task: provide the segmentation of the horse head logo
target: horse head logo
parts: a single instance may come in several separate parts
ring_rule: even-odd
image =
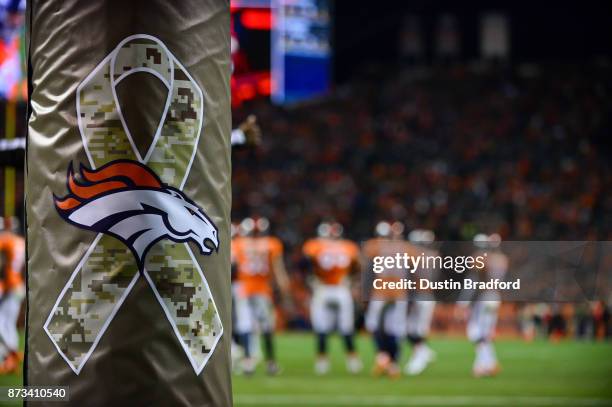
[[[67,183],[69,194],[61,198],[54,195],[55,206],[61,217],[80,228],[110,235],[122,241],[133,253],[142,272],[147,251],[159,240],[168,239],[177,242],[193,241],[199,248],[201,253],[207,255],[219,249],[218,229],[201,208],[185,195],[182,191],[162,183],[158,176],[148,167],[138,162],[129,160],[116,160],[94,170],[80,166],[80,179],[76,181],[71,163],[68,170]]]

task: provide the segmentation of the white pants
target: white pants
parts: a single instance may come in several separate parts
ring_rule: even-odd
[[[235,303],[235,313],[236,317],[235,330],[237,334],[249,334],[259,330],[264,333],[273,332],[275,326],[274,309],[272,302],[266,295],[253,295],[255,296],[245,297],[236,296]]]
[[[375,333],[382,329],[385,334],[400,338],[404,336],[406,332],[406,323],[407,301],[392,301],[386,302],[382,300],[371,300],[368,305],[365,317],[365,325],[367,330],[371,333]]]
[[[17,321],[21,306],[22,296],[16,293],[9,292],[0,298],[0,342],[11,351],[18,351],[19,339],[17,328]]]
[[[349,288],[345,286],[320,285],[315,288],[313,297],[311,303],[311,321],[313,329],[316,333],[325,334],[329,333],[336,328],[342,335],[348,335],[354,333],[354,306],[352,297]]]
[[[415,337],[426,338],[429,334],[434,311],[436,305],[435,301],[429,301],[415,300],[410,303],[408,309],[407,324],[407,335]]]
[[[500,301],[475,301],[472,306],[470,317],[467,324],[467,335],[469,340],[474,342],[482,340],[491,340],[494,334],[500,305]]]

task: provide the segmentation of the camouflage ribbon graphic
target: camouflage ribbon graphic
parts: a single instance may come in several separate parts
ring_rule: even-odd
[[[182,190],[188,177],[197,147],[203,120],[203,93],[186,70],[160,40],[148,35],[134,35],[123,40],[86,78],[77,88],[77,109],[79,129],[91,168],[95,169],[114,160],[125,159],[136,160],[152,169],[164,183]],[[76,374],[80,372],[129,293],[141,275],[132,252],[120,241],[108,235],[99,233],[84,255],[61,292],[45,324],[44,328],[60,354]],[[201,372],[223,333],[220,317],[204,275],[188,243],[178,243],[165,239],[155,243],[146,257],[143,273],[167,317],[196,373]],[[152,74],[168,88],[168,94],[163,113],[151,145],[142,157],[127,127],[117,98],[116,87],[123,79],[137,72]]]

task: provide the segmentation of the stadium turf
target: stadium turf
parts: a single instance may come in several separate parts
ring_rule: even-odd
[[[367,336],[361,336],[358,341],[359,351],[365,362],[364,372],[356,376],[349,375],[345,370],[340,340],[334,337],[330,344],[333,367],[329,375],[318,377],[313,374],[314,349],[312,336],[303,334],[285,334],[278,337],[278,354],[283,370],[279,377],[266,377],[261,366],[253,377],[234,376],[235,406],[326,406],[330,407],[351,406],[603,406],[612,406],[612,342],[601,343],[566,341],[555,343],[540,341],[529,343],[513,340],[500,340],[496,344],[503,371],[496,378],[478,379],[472,378],[470,373],[473,351],[471,344],[461,339],[434,339],[430,345],[438,354],[437,361],[420,377],[404,377],[394,381],[384,378],[374,378],[369,373],[373,356],[372,344]],[[20,376],[0,376],[0,386],[21,384]],[[405,345],[403,359],[407,358],[407,347]]]
[[[311,336],[290,334],[278,337],[278,356],[284,372],[278,377],[266,377],[261,365],[255,377],[234,377],[235,402],[237,406],[430,406],[565,406],[612,405],[612,343],[601,343],[564,341],[559,343],[539,342],[528,343],[506,340],[496,343],[503,370],[496,378],[476,379],[471,376],[473,346],[463,339],[435,339],[430,346],[437,352],[437,360],[419,377],[404,377],[395,381],[385,378],[375,378],[370,375],[373,352],[371,340],[366,336],[359,337],[358,346],[365,363],[364,373],[353,377],[345,371],[340,339],[336,338],[330,343],[334,369],[326,376],[318,377],[313,374],[314,343]],[[405,345],[403,359],[407,358],[407,345]]]

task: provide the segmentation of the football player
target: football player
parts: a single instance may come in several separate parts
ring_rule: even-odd
[[[285,301],[289,299],[289,281],[283,259],[283,245],[279,239],[268,235],[269,221],[264,217],[259,218],[247,218],[242,221],[239,228],[240,236],[233,239],[232,246],[232,253],[236,266],[235,292],[236,300],[235,304],[236,320],[235,331],[245,356],[243,360],[242,369],[245,374],[252,374],[256,366],[256,360],[253,343],[255,331],[261,332],[264,345],[264,354],[266,361],[266,372],[272,376],[280,371],[275,358],[273,335],[275,325],[272,283],[273,278],[276,282]]]
[[[467,338],[476,345],[476,354],[473,366],[473,373],[475,377],[494,376],[499,372],[500,368],[493,345],[493,341],[500,304],[500,293],[495,290],[480,292],[476,298],[472,301],[473,291],[464,290],[461,294],[462,301],[459,302],[459,309],[462,315],[470,314],[467,324]],[[477,249],[475,256],[486,255],[485,267],[484,272],[479,271],[478,275],[483,279],[503,279],[508,269],[509,262],[507,256],[500,250],[501,238],[499,234],[495,233],[491,235],[477,234],[474,238],[474,243]]]
[[[231,145],[233,149],[252,148],[258,147],[262,141],[262,133],[255,115],[249,115],[238,127],[231,132]],[[231,256],[232,278],[232,320],[233,332],[231,346],[232,368],[234,372],[240,372],[242,367],[240,363],[244,356],[244,352],[239,343],[239,339],[235,329],[236,325],[236,300],[237,288],[236,279],[237,275],[236,270],[237,266],[233,250]],[[234,238],[238,236],[239,225],[231,222],[231,238],[233,246]],[[234,38],[232,35],[232,45]]]
[[[5,219],[0,218],[0,251],[2,266],[2,275],[0,281],[0,374],[15,373],[18,369],[23,356],[18,351],[19,338],[17,328],[17,322],[22,302],[25,296],[25,288],[22,276],[22,272],[25,262],[25,240],[9,229],[17,229],[17,218]]]
[[[377,352],[373,372],[376,376],[385,374],[392,378],[397,378],[402,374],[398,364],[399,356],[399,345],[406,334],[406,320],[407,306],[406,295],[403,290],[377,290],[371,289],[369,297],[370,298],[365,317],[365,327],[373,336]],[[393,256],[397,253],[404,253],[409,251],[410,247],[403,237],[404,225],[400,222],[393,222],[381,221],[376,226],[375,231],[376,237],[365,242],[363,248],[365,258],[371,261],[378,256]],[[385,282],[400,281],[407,276],[407,269],[386,270],[377,276],[382,278]]]
[[[362,368],[362,363],[355,350],[354,337],[354,305],[349,278],[351,273],[359,270],[359,250],[356,244],[348,240],[342,239],[343,228],[338,222],[324,222],[317,227],[318,237],[305,242],[303,246],[303,254],[314,274],[313,291],[310,310],[312,326],[317,338],[317,350],[318,354],[314,370],[318,374],[326,374],[330,368],[327,346],[327,337],[336,328],[342,336],[347,354],[347,370],[351,373],[358,373]]]
[[[240,345],[240,339],[237,333],[236,328],[237,319],[236,314],[237,293],[238,287],[236,279],[237,279],[237,265],[234,251],[232,248],[231,253],[231,271],[232,293],[232,329],[231,350],[232,372],[240,373],[242,368],[241,363],[245,353]],[[233,222],[230,224],[231,242],[231,247],[234,248],[234,240],[238,235],[239,225]]]
[[[413,376],[421,374],[435,358],[435,352],[428,346],[427,341],[436,304],[435,300],[430,290],[416,290],[409,298],[407,321],[407,336],[412,348],[411,356],[404,369],[405,374]],[[431,246],[435,239],[435,235],[433,231],[422,229],[415,229],[409,233],[410,248],[408,252],[415,256],[428,256],[433,257],[439,254]],[[437,280],[436,269],[421,267],[411,274],[413,278],[417,280],[422,278],[431,281]]]

